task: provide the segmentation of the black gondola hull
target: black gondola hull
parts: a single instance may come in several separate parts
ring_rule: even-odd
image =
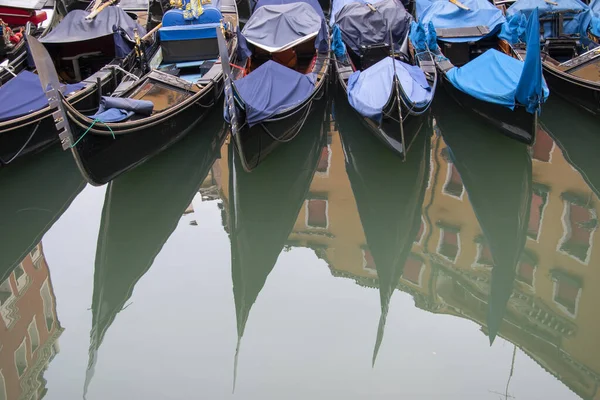
[[[595,84],[592,82],[581,80],[566,73],[562,73],[548,66],[544,62],[543,66],[544,70],[544,76],[553,94],[557,94],[571,103],[597,116],[600,116],[600,84]]]
[[[529,145],[534,144],[537,127],[537,121],[538,117],[537,113],[532,114],[527,112],[525,108],[518,106],[513,110],[498,104],[489,103],[475,98],[465,93],[458,89],[449,81],[444,73],[441,73],[443,86],[450,96],[460,105],[465,109],[470,111],[482,118],[492,125],[498,130],[507,136]]]

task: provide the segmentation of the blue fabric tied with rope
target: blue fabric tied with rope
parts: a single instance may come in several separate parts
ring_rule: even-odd
[[[332,40],[331,47],[336,57],[341,59],[345,57],[346,51],[346,47],[342,39],[341,30],[337,24],[333,26]]]
[[[100,122],[109,123],[120,122],[128,119],[135,114],[146,116],[150,116],[152,113],[154,105],[151,101],[126,98],[122,98],[102,96],[99,108],[96,114],[95,114],[90,117]]]
[[[411,23],[410,32],[409,36],[411,41],[417,52],[422,52],[427,51],[427,39],[424,26],[419,22],[412,21]]]

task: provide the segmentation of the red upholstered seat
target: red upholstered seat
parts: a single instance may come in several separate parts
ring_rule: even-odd
[[[39,24],[47,19],[47,15],[45,11],[26,10],[17,8],[7,7],[0,7],[0,19],[1,19],[10,26],[24,26],[28,21],[35,25]]]

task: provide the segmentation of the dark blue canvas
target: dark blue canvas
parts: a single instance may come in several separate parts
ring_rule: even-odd
[[[239,95],[246,105],[246,118],[250,126],[255,125],[286,109],[296,106],[309,98],[314,89],[314,82],[311,76],[305,75],[269,60],[244,78],[235,81],[235,86]]]
[[[133,41],[134,35],[134,30],[137,29],[140,36],[145,35],[146,31],[123,10],[115,6],[110,6],[100,12],[93,20],[89,21],[84,19],[90,13],[82,10],[75,10],[68,13],[63,20],[44,37],[38,41],[46,44],[57,43],[69,43],[88,40],[114,34],[119,31],[124,31]]]
[[[154,105],[151,101],[125,98],[102,96],[99,109],[96,114],[90,117],[106,123],[109,122],[118,122],[126,120],[135,114],[139,114],[145,116],[150,116],[152,113]]]
[[[5,84],[0,87],[0,121],[4,121],[23,116],[42,109],[48,105],[48,101],[41,85],[38,75],[26,70],[24,70]],[[80,84],[67,85],[64,95],[80,89],[85,85]]]

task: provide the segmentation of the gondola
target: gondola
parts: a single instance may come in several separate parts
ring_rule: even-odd
[[[62,15],[66,14],[63,0],[56,0],[52,2],[41,1],[34,1],[27,3],[17,0],[1,0],[0,5],[0,87],[13,77],[27,67],[27,57],[26,44],[24,38],[25,34],[40,36],[44,34],[56,24]]]
[[[415,124],[414,119],[422,120],[428,111],[434,96],[437,79],[437,75],[433,57],[424,43],[425,33],[423,26],[413,24],[411,29],[412,17],[405,9],[400,0],[383,0],[376,3],[365,3],[361,1],[333,0],[333,15],[329,23],[333,26],[333,63],[336,70],[337,80],[351,105],[371,132],[393,151],[405,158],[408,145],[412,138],[404,136],[408,125]],[[420,31],[423,40],[418,42],[410,40],[419,34],[415,31]]]
[[[225,0],[221,2],[205,3],[196,10],[197,14],[187,17],[187,10],[173,9],[166,12],[158,32],[160,48],[149,60],[150,71],[135,81],[126,76],[110,97],[104,96],[96,113],[90,116],[80,112],[62,96],[58,103],[60,118],[56,129],[62,129],[61,136],[63,148],[71,151],[85,179],[93,185],[100,185],[108,182],[123,172],[135,167],[179,140],[195,127],[217,102],[223,91],[223,72],[219,57],[216,32],[224,29],[228,38],[227,51],[231,56],[236,52],[237,38],[234,33],[237,28],[237,8],[234,0]],[[47,61],[46,50],[32,39],[31,44],[38,69],[46,68],[52,78],[48,82],[47,87],[55,88],[56,73]],[[52,97],[55,89],[49,89],[47,96]]]
[[[551,136],[562,151],[565,158],[581,175],[594,193],[600,197],[600,170],[597,163],[598,149],[600,145],[600,135],[598,135],[598,120],[593,116],[561,98],[553,97],[547,103],[547,107],[541,117],[540,126]]]
[[[574,104],[600,117],[600,55],[599,48],[600,22],[590,23],[590,7],[579,0],[560,0],[549,2],[542,0],[519,0],[509,7],[506,12],[508,23],[509,38],[513,40],[513,45],[521,54],[525,54],[525,46],[523,38],[519,38],[518,31],[522,30],[525,18],[531,14],[534,8],[539,9],[539,19],[542,29],[542,41],[541,46],[544,75],[552,91]],[[600,5],[595,6],[600,9]]]
[[[48,58],[48,68],[59,69],[61,81],[56,74],[56,87],[65,83],[60,89],[71,107],[85,113],[93,113],[99,104],[101,95],[111,93],[123,75],[128,75],[139,62],[134,46],[134,38],[137,34],[143,36],[145,32],[126,12],[117,7],[111,6],[102,9],[92,21],[84,19],[91,14],[85,11],[75,10],[66,15],[64,19],[47,34],[38,40],[44,43],[43,50],[51,54],[52,59]],[[56,111],[56,105],[46,98],[40,78],[47,75],[38,69],[37,74],[26,68],[0,88],[0,165],[6,165],[19,158],[42,150],[58,140],[58,131],[53,120],[62,121]],[[40,42],[32,36],[26,36],[31,51],[31,44]]]
[[[37,159],[27,160],[9,169],[0,169],[0,185],[2,192],[0,199],[0,241],[2,248],[0,252],[0,281],[4,281],[15,267],[23,260],[42,239],[45,234],[65,211],[77,195],[81,192],[85,185],[71,157],[63,153],[57,148],[40,155]]]
[[[449,155],[460,176],[472,207],[483,233],[483,243],[488,246],[493,262],[490,291],[488,301],[487,325],[490,344],[494,341],[504,317],[508,301],[512,293],[517,266],[522,256],[526,241],[533,186],[531,156],[526,145],[494,133],[489,126],[476,120],[462,117],[460,108],[456,107],[445,94],[439,96],[434,103],[434,115],[443,138],[449,149]]]
[[[427,29],[429,47],[435,54],[436,65],[441,76],[442,85],[464,109],[471,110],[506,135],[527,144],[534,142],[541,105],[550,94],[542,75],[539,42],[539,24],[533,23],[528,24],[527,37],[532,44],[528,46],[527,55],[523,63],[518,54],[507,41],[499,37],[502,27],[506,21],[500,10],[486,0],[450,0],[417,0],[417,18]]]
[[[412,145],[410,154],[405,162],[391,152],[379,152],[379,144],[375,138],[365,134],[362,126],[354,124],[345,104],[337,108],[336,118],[344,150],[346,170],[349,178],[365,235],[368,248],[376,268],[381,304],[381,314],[373,357],[373,364],[382,341],[386,319],[392,294],[398,285],[421,224],[422,207],[429,177],[432,122],[430,117],[427,123],[423,124]]]
[[[92,301],[92,326],[90,334],[89,361],[84,388],[85,393],[92,380],[100,346],[107,331],[132,294],[136,284],[151,267],[156,257],[176,227],[220,153],[220,149],[227,133],[220,114],[214,113],[205,122],[206,131],[204,135],[190,135],[146,164],[117,178],[107,186],[96,252]]]
[[[329,36],[324,14],[317,0],[262,0],[257,3],[251,16],[239,35],[240,39],[239,58],[227,63],[225,118],[231,124],[232,136],[245,169],[249,171],[256,166],[244,159],[245,147],[261,146],[263,159],[280,144],[292,141],[300,132],[310,113],[316,109],[314,102],[324,96],[330,67],[329,50]],[[222,50],[221,59],[226,56]]]
[[[230,143],[228,148],[229,184],[229,223],[228,230],[231,242],[231,261],[233,290],[236,313],[238,339],[236,349],[234,375],[237,370],[238,358],[241,342],[251,309],[275,264],[291,232],[307,194],[325,143],[325,133],[328,110],[324,106],[319,113],[313,113],[308,120],[303,134],[271,156],[250,173],[246,172],[234,142]]]

